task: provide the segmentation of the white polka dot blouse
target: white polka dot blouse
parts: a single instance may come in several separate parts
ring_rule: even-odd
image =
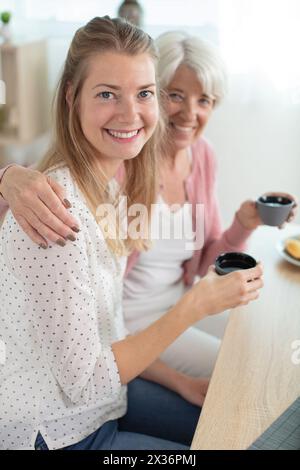
[[[50,449],[58,449],[78,442],[92,433],[107,421],[124,416],[127,407],[126,386],[122,386],[111,345],[125,337],[128,333],[124,325],[121,303],[122,299],[122,281],[125,265],[125,258],[117,260],[110,252],[99,228],[82,195],[66,167],[51,169],[48,174],[63,186],[72,204],[71,212],[81,225],[76,242],[68,242],[64,248],[54,243],[45,250],[36,245],[25,235],[9,211],[0,232],[0,286],[1,292],[0,315],[0,339],[2,350],[0,366],[0,449],[33,449],[36,436],[39,430]]]

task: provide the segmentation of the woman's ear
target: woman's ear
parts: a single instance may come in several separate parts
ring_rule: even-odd
[[[69,82],[67,83],[66,94],[66,100],[69,107],[70,108],[73,101],[73,86],[71,82]]]

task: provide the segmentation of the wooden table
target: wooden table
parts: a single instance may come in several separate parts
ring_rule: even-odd
[[[247,449],[269,426],[300,394],[300,364],[292,360],[292,343],[296,340],[300,340],[300,267],[295,266],[282,259],[276,249],[276,243],[280,238],[300,234],[300,225],[291,225],[283,230],[265,226],[258,229],[251,238],[247,252],[264,264],[264,285],[259,299],[246,306],[232,310],[222,343],[205,402],[193,440],[191,449]]]

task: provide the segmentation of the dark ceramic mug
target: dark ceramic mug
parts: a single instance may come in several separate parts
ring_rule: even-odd
[[[215,268],[216,272],[220,275],[225,275],[231,272],[239,270],[246,269],[254,268],[257,264],[256,260],[248,254],[240,252],[227,252],[229,253],[224,253],[219,256],[218,257],[215,262]]]
[[[290,213],[295,204],[295,201],[289,198],[283,196],[269,195],[264,195],[259,198],[256,202],[258,212],[261,219],[265,225],[274,226],[280,226],[287,220]]]

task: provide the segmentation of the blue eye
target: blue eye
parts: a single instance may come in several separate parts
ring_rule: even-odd
[[[114,95],[113,94],[113,93],[106,91],[102,92],[101,92],[96,95],[98,97],[102,98],[104,100],[108,100],[112,99]]]
[[[139,97],[143,99],[147,99],[151,98],[154,94],[152,91],[148,90],[143,90],[139,93]]]

